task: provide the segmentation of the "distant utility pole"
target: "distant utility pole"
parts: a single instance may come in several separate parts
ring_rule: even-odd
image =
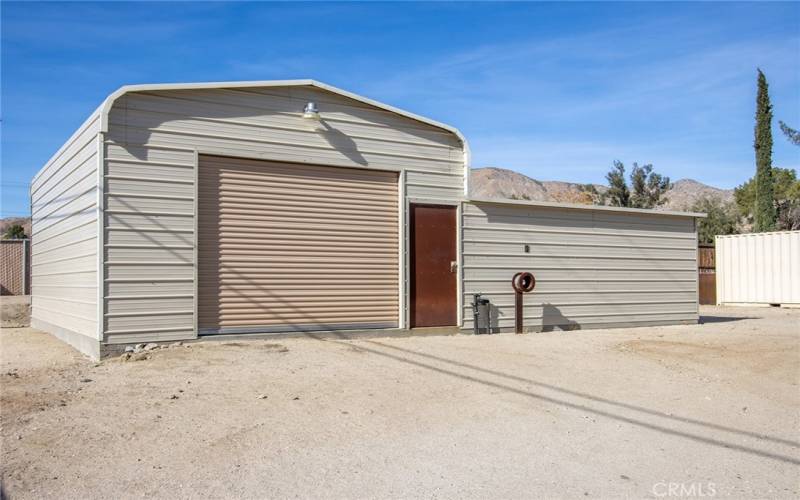
[[[768,84],[764,75],[759,68],[758,73],[758,83],[755,134],[754,144],[756,161],[756,191],[754,213],[754,232],[761,232],[771,231],[775,229],[777,214],[774,203],[772,167],[772,147],[773,143],[771,130],[772,108],[768,92]]]

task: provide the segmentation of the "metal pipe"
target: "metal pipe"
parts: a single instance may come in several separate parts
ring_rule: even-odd
[[[479,316],[479,302],[480,294],[473,294],[473,304],[472,302],[473,310],[473,325],[474,335],[478,335],[480,332],[478,324]]]
[[[535,288],[536,281],[534,276],[529,272],[517,272],[512,279],[512,287],[515,292],[515,333],[519,334],[523,333],[523,294],[530,292]]]

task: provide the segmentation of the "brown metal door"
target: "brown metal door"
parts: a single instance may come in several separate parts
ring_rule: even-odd
[[[411,205],[410,216],[410,244],[411,248],[410,271],[411,280],[410,293],[410,322],[413,327],[455,326],[457,322],[457,273],[455,268],[456,258],[456,207],[446,206]]]

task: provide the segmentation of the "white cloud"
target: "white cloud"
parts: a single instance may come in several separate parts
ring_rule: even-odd
[[[476,166],[498,166],[516,169],[539,179],[563,179],[581,182],[600,181],[614,159],[654,164],[657,169],[675,178],[688,177],[730,188],[752,175],[752,124],[756,66],[762,67],[770,79],[773,102],[789,102],[790,115],[798,106],[796,89],[800,84],[797,57],[800,38],[764,35],[757,39],[713,40],[712,33],[684,32],[669,19],[640,26],[601,31],[544,42],[528,41],[477,46],[420,67],[399,68],[397,72],[366,87],[365,92],[378,98],[417,103],[418,111],[463,129],[471,143]],[[776,157],[785,164],[798,163],[782,144],[776,144]]]

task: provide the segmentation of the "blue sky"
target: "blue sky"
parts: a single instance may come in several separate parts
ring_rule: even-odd
[[[514,169],[537,179],[600,183],[614,161],[649,163],[672,179],[690,178],[721,187],[733,187],[751,177],[754,167],[752,143],[756,66],[766,71],[775,110],[774,166],[800,168],[800,148],[790,145],[777,130],[777,118],[800,128],[800,3],[437,3],[433,4],[303,3],[2,3],[2,216],[27,213],[27,185],[34,174],[104,97],[123,84],[168,82],[313,78],[458,127],[470,140],[475,167],[496,166]]]

